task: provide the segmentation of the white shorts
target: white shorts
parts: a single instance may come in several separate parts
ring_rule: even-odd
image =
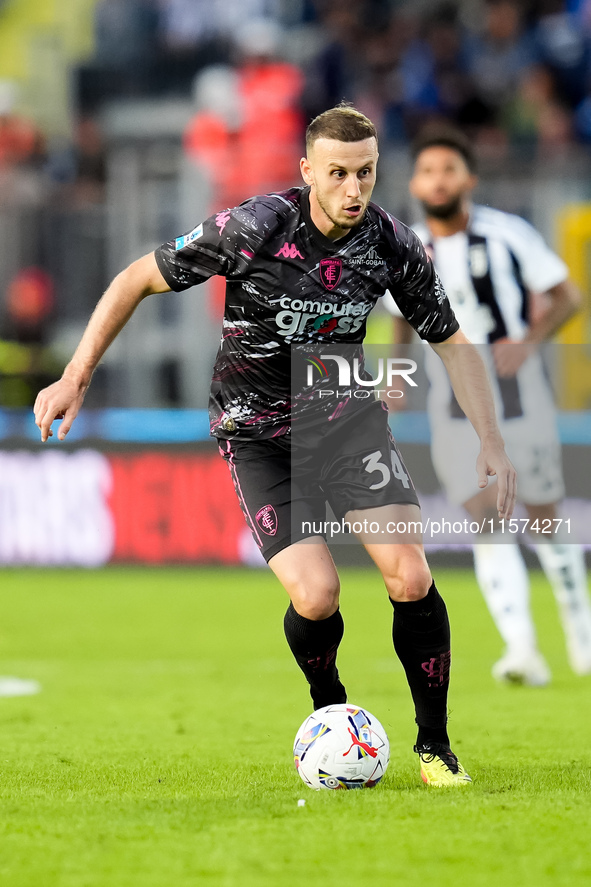
[[[518,374],[521,414],[513,418],[499,419],[499,426],[505,443],[506,451],[517,471],[517,491],[519,501],[532,505],[550,504],[561,500],[565,494],[561,458],[561,450],[551,389],[539,361],[530,358]],[[451,391],[448,381],[440,376],[431,390],[429,398],[429,415],[431,427],[431,455],[436,474],[450,501],[456,504],[464,503],[480,492],[476,470],[476,462],[480,449],[479,438],[467,418],[451,418],[449,406]],[[497,416],[503,416],[503,405],[497,396]]]

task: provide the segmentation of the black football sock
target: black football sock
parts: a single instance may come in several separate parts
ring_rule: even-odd
[[[346,690],[340,681],[336,663],[337,650],[344,633],[344,625],[340,610],[323,620],[311,620],[299,615],[291,603],[285,615],[284,624],[285,634],[292,653],[310,685],[310,692],[315,709],[328,705],[346,701]]]
[[[450,642],[450,628],[446,607],[433,582],[426,597],[418,601],[402,602],[390,600],[394,609],[393,638],[395,650],[404,668],[415,706],[416,720],[419,730],[417,746],[429,742],[441,742],[448,745],[449,741],[446,728],[447,720],[447,700],[451,659]]]

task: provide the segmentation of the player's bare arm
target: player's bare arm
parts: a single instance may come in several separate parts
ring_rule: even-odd
[[[414,331],[411,325],[404,317],[393,317],[394,329],[392,356],[397,357],[401,356],[406,357],[408,353],[407,348],[412,344],[414,336]],[[396,389],[398,393],[394,396],[387,396],[384,400],[390,412],[395,413],[403,411],[407,408],[407,402],[406,389],[401,392]]]
[[[549,340],[579,309],[582,299],[580,291],[571,280],[565,280],[544,293],[549,303],[547,308],[535,322],[530,326],[521,342],[510,339],[499,340],[492,347],[497,373],[500,377],[512,377],[531,353],[542,343]]]
[[[431,345],[444,363],[458,402],[478,434],[481,444],[481,449],[477,462],[477,470],[480,489],[487,486],[489,476],[497,476],[497,507],[499,517],[507,519],[513,513],[516,497],[516,472],[505,452],[504,443],[498,428],[492,394],[485,366],[477,350],[460,330],[442,343]]]
[[[396,316],[393,318],[394,330],[394,342],[395,346],[407,346],[412,343],[414,336],[414,331],[411,325],[405,318]]]
[[[41,432],[41,438],[44,443],[52,435],[51,426],[55,419],[63,419],[58,431],[58,439],[63,440],[69,431],[81,407],[93,373],[106,350],[130,318],[141,301],[150,294],[169,291],[169,287],[159,271],[153,252],[137,260],[116,276],[96,306],[80,342],[71,360],[66,367],[60,380],[39,392],[34,407],[35,421]]]

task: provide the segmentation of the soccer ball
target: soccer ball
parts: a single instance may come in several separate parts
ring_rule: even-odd
[[[389,744],[386,732],[377,719],[367,711],[351,703],[339,703],[319,709],[307,717],[297,733],[294,744],[294,764],[301,778],[309,787],[315,789],[356,789],[375,786],[383,777],[389,762]]]

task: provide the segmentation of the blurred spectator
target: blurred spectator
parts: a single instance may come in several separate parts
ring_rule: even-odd
[[[344,99],[352,100],[355,94],[360,71],[364,62],[361,43],[362,29],[354,4],[333,3],[323,11],[322,24],[326,34],[326,43],[307,73],[304,103],[307,117],[311,119]]]
[[[525,130],[557,130],[587,139],[588,96],[591,62],[591,0],[445,0],[413,4],[401,0],[239,0],[98,0],[95,12],[97,57],[81,76],[80,97],[83,112],[112,96],[167,94],[188,97],[195,74],[211,65],[232,64],[235,35],[245,24],[262,19],[288,23],[300,39],[302,22],[322,47],[307,67],[302,105],[308,119],[346,98],[361,106],[377,120],[383,140],[395,142],[409,138],[426,120],[445,118],[469,130],[476,138],[502,146],[508,139],[526,142]],[[528,74],[533,65],[552,76],[548,113],[541,113],[541,73]],[[284,57],[305,57],[305,52],[286,30],[282,36]],[[527,118],[520,126],[514,115],[520,104]]]
[[[144,63],[154,47],[154,39],[157,22],[157,11],[152,0],[98,0],[95,9],[95,58],[98,64],[111,68],[132,72],[133,66]]]
[[[536,65],[528,70],[522,78],[515,100],[506,106],[500,121],[506,129],[510,140],[514,145],[522,146],[528,149],[538,148],[541,153],[567,148],[573,138],[573,124],[571,112],[558,97],[554,79],[550,70],[544,66]]]
[[[60,364],[45,343],[48,321],[54,306],[53,282],[47,273],[37,267],[29,267],[19,271],[9,283],[6,294],[4,335],[0,339],[0,407],[33,406],[38,388],[51,382],[59,372]]]
[[[522,4],[515,0],[486,0],[484,26],[481,33],[471,35],[466,44],[466,56],[467,70],[471,77],[478,95],[484,106],[488,106],[494,114],[513,98],[522,75],[533,63],[535,57],[532,39],[526,31]]]
[[[577,18],[578,21],[583,25],[583,29],[587,35],[591,34],[591,0],[574,0],[568,4],[568,11],[572,12]]]
[[[400,71],[401,72],[406,136],[411,137],[426,123],[434,119],[443,118],[466,124],[481,122],[481,115],[470,110],[475,104],[474,89],[466,68],[465,55],[465,36],[458,20],[457,5],[448,2],[439,5],[429,12],[422,25],[420,33],[408,46],[401,60]]]
[[[77,122],[74,140],[74,156],[76,172],[76,184],[77,198],[82,202],[97,203],[103,198],[106,181],[106,165],[105,146],[101,130],[96,118],[91,115],[87,115],[79,118]]]
[[[160,90],[189,94],[192,80],[197,72],[207,66],[229,62],[231,45],[235,34],[245,23],[265,17],[275,17],[278,11],[278,0],[158,0],[160,8],[159,31],[162,54],[159,61],[157,78]]]
[[[194,79],[194,101],[197,112],[184,133],[184,147],[186,152],[205,172],[213,188],[215,200],[223,206],[232,204],[235,189],[233,183],[237,141],[242,121],[242,105],[240,95],[240,84],[237,71],[229,66],[216,65],[207,68]]]
[[[567,11],[563,0],[541,0],[537,4],[538,21],[533,30],[534,46],[538,62],[542,64],[552,73],[557,97],[569,106],[573,108],[583,100],[588,85],[590,64],[589,37],[585,33],[575,13]]]
[[[583,142],[587,144],[591,144],[591,95],[587,95],[579,105],[576,110],[574,118],[574,122],[578,138]]]
[[[285,33],[269,19],[252,20],[236,34],[236,47],[238,58],[239,92],[242,106],[242,118],[239,143],[239,186],[243,194],[254,194],[273,189],[290,187],[298,178],[298,166],[302,151],[304,122],[300,106],[303,83],[303,73],[294,65],[280,60]]]
[[[170,50],[196,49],[202,44],[222,37],[231,40],[235,31],[239,29],[243,23],[260,18],[277,18],[279,11],[278,0],[159,0],[161,12],[160,22],[161,39]]]
[[[158,16],[155,0],[98,0],[94,11],[95,51],[94,58],[87,64],[80,67],[77,74],[78,105],[83,112],[92,111],[106,99],[115,97],[146,94],[154,89],[154,71]]]
[[[6,296],[6,311],[8,319],[8,330],[16,341],[27,343],[39,343],[44,341],[45,335],[46,323],[52,311],[54,302],[54,289],[52,280],[46,272],[37,267],[27,267],[18,272],[8,285]]]
[[[210,0],[210,6],[215,15],[220,33],[232,42],[234,38],[247,23],[264,19],[271,19],[279,24],[281,5],[280,0]]]
[[[185,131],[184,144],[186,153],[207,172],[214,189],[212,211],[237,204],[251,195],[287,188],[297,181],[299,159],[302,152],[304,122],[300,109],[303,75],[297,67],[278,59],[285,34],[272,19],[250,21],[236,36],[237,64],[235,68],[217,66],[206,70],[196,79],[195,94],[197,113]],[[214,288],[214,314],[218,312],[224,289]]]
[[[106,175],[106,150],[100,126],[97,117],[91,114],[81,114],[74,123],[74,133],[71,142],[59,142],[53,145],[48,155],[44,170],[46,183],[51,185],[52,201],[55,206],[99,204],[103,201],[105,195]]]
[[[182,93],[189,93],[192,80],[196,72],[209,65],[228,60],[228,49],[221,36],[215,0],[160,0],[159,38],[160,52],[157,73],[158,91]]]
[[[206,71],[197,79],[195,92],[198,109],[185,134],[184,143],[187,154],[207,168],[217,189],[216,201],[227,206],[236,204],[250,195],[287,187],[294,183],[302,150],[303,120],[299,106],[303,82],[301,71],[293,65],[277,60],[284,34],[278,25],[269,19],[250,21],[236,36],[237,65],[235,69],[221,68]]]
[[[162,42],[170,52],[177,52],[192,51],[201,44],[214,39],[218,36],[218,24],[212,0],[160,0],[161,12],[159,26]]]
[[[44,139],[38,127],[31,121],[17,113],[15,109],[17,98],[17,86],[14,82],[6,80],[0,80],[0,167],[11,167],[34,163],[42,158],[44,150]]]

